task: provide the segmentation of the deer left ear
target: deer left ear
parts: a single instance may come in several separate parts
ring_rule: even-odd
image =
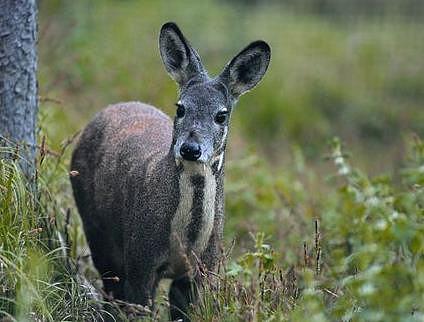
[[[268,44],[263,41],[254,41],[245,48],[228,63],[219,77],[219,80],[226,84],[233,97],[237,99],[238,97],[256,86],[263,77],[269,65],[271,54],[271,50]]]
[[[159,38],[159,47],[162,60],[167,71],[171,76],[180,86],[184,86],[190,79],[200,74],[205,74],[206,72],[201,62],[199,55],[191,46],[175,23],[169,22],[162,26]]]

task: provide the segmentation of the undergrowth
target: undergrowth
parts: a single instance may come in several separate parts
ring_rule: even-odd
[[[327,199],[318,211],[319,215],[311,225],[313,232],[303,246],[303,257],[299,257],[296,263],[288,267],[287,262],[279,260],[285,255],[276,253],[266,241],[262,232],[253,236],[254,248],[224,266],[219,275],[206,274],[206,284],[202,286],[205,296],[199,305],[194,310],[195,320],[210,321],[423,321],[424,315],[424,145],[416,136],[410,147],[410,154],[406,166],[401,173],[401,182],[398,186],[388,177],[369,178],[349,163],[337,139],[332,142],[332,151],[329,157],[336,167],[336,173],[330,180],[332,184],[337,184],[337,190],[327,195]],[[278,190],[278,184],[270,188]]]
[[[0,316],[7,317],[11,320],[28,321],[97,320],[102,310],[101,305],[95,301],[96,297],[93,291],[81,276],[77,274],[76,267],[68,255],[69,251],[67,245],[69,236],[65,235],[66,214],[57,202],[57,196],[51,193],[61,185],[60,181],[66,172],[59,160],[47,160],[45,165],[38,164],[38,176],[34,187],[23,175],[19,167],[19,156],[16,149],[2,148],[0,152],[0,310]],[[39,160],[45,159],[43,154]],[[55,187],[50,191],[49,186]],[[49,169],[44,172],[42,168]]]
[[[337,140],[333,141],[329,158],[336,167],[335,175],[329,178],[332,189],[316,211],[317,216],[308,223],[310,234],[301,236],[295,231],[297,243],[286,243],[286,251],[293,254],[285,258],[284,247],[276,248],[276,239],[261,232],[249,233],[250,242],[244,241],[246,248],[231,256],[232,247],[228,247],[221,261],[218,273],[208,272],[200,265],[198,269],[205,282],[199,286],[203,295],[191,313],[193,320],[210,321],[423,321],[424,315],[424,145],[416,136],[410,145],[410,152],[399,183],[393,183],[390,177],[369,178],[351,165]],[[90,267],[82,269],[87,252],[80,224],[74,210],[67,207],[71,197],[61,195],[60,190],[69,191],[68,172],[64,166],[63,153],[50,152],[43,141],[38,164],[38,177],[35,191],[28,185],[19,168],[15,149],[1,150],[0,171],[0,314],[12,321],[98,321],[114,315],[118,322],[137,311],[140,307],[103,300],[102,292]],[[162,293],[157,312],[150,313],[149,320],[167,320],[167,299]],[[281,178],[276,176],[266,189],[281,189]],[[229,209],[238,201],[227,200]],[[260,184],[251,188],[252,192],[264,186]],[[286,198],[294,193],[286,190]],[[272,191],[261,191],[266,194]]]

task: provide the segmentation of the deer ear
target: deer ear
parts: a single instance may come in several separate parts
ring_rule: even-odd
[[[269,65],[271,54],[271,50],[268,44],[263,41],[254,41],[245,48],[230,61],[224,69],[219,78],[228,88],[233,97],[237,99],[241,95],[253,88],[263,77]]]
[[[167,71],[176,82],[181,86],[185,85],[189,80],[197,75],[206,73],[204,69],[199,56],[186,39],[176,24],[172,22],[168,22],[162,26],[159,38],[159,46],[161,57]]]

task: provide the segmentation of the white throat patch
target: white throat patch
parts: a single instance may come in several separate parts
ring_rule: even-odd
[[[182,273],[190,269],[187,267],[187,257],[190,258],[192,251],[200,258],[208,243],[213,228],[215,211],[216,180],[209,165],[192,162],[183,162],[183,169],[179,178],[180,200],[175,214],[171,223],[171,236],[170,243],[171,247],[170,262],[173,271],[177,274]],[[192,221],[192,212],[195,205],[193,205],[195,188],[191,179],[195,176],[200,176],[204,178],[204,182],[202,204],[201,219],[199,223],[200,227],[196,227],[197,231],[196,238],[190,246],[189,243],[187,233],[188,228]]]

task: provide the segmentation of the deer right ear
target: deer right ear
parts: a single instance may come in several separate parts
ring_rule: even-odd
[[[268,44],[262,40],[253,42],[245,48],[230,61],[224,69],[219,78],[223,83],[227,85],[230,92],[235,99],[237,99],[241,95],[253,88],[263,77],[269,65],[271,54],[271,50]]]
[[[200,60],[200,58],[196,51],[192,48],[176,24],[172,22],[168,22],[162,26],[159,38],[159,46],[161,57],[167,71],[176,82],[181,86],[187,83],[192,78],[200,73],[206,73]]]

